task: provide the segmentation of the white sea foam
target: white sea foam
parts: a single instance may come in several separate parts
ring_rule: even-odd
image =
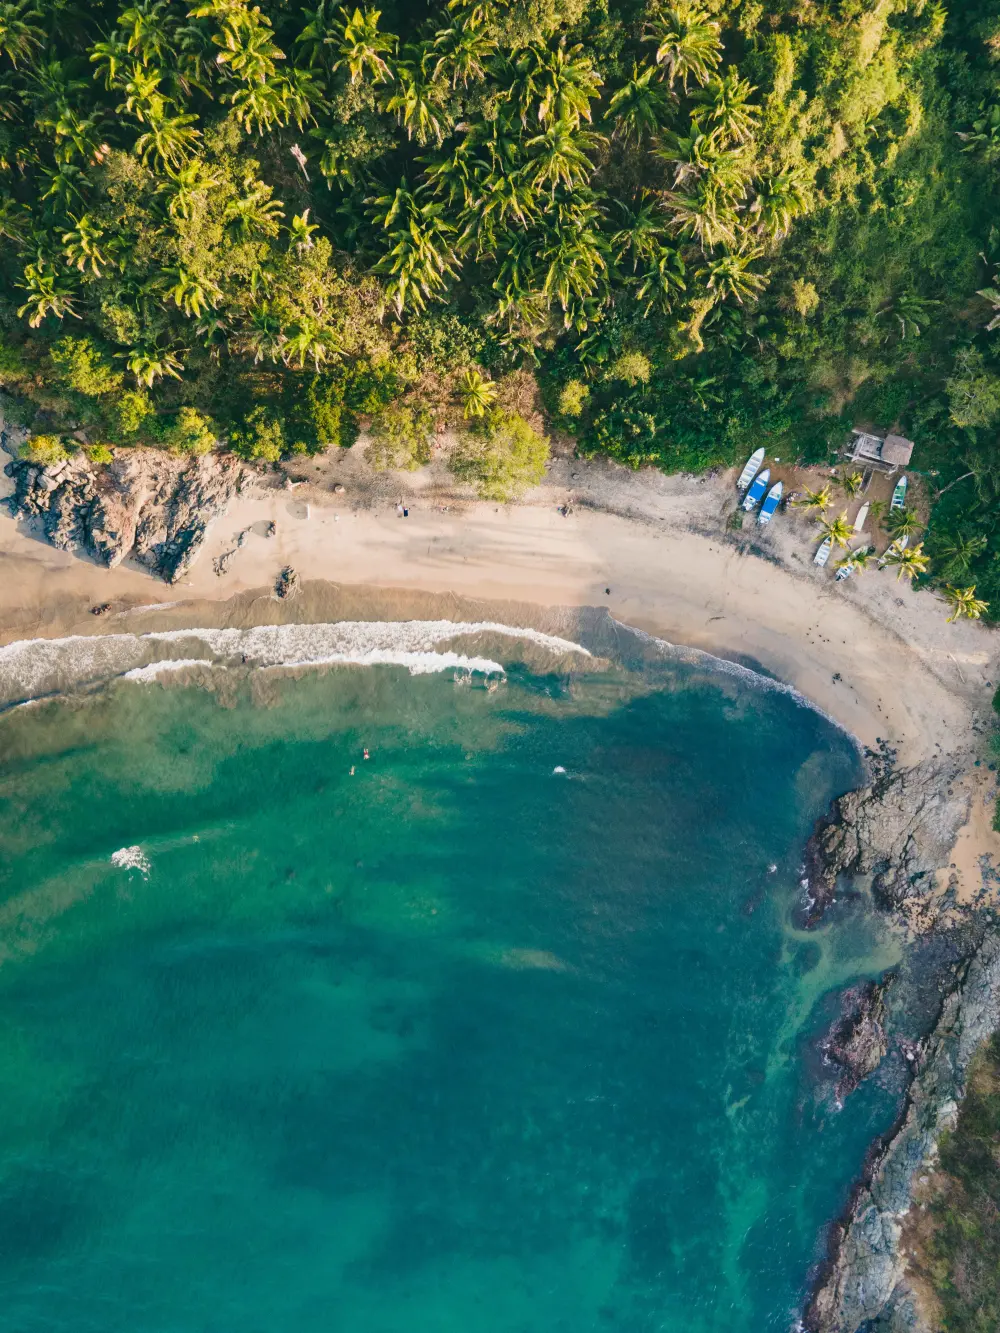
[[[157,680],[161,675],[191,667],[202,667],[213,668],[219,665],[207,659],[202,658],[186,659],[162,659],[147,665],[131,669],[123,673],[120,678],[124,680],[143,682],[151,682]]]
[[[457,638],[487,634],[528,643],[559,656],[592,657],[587,650],[575,642],[530,628],[509,626],[499,622],[433,621],[373,622],[358,621],[297,625],[260,626],[243,629],[192,628],[134,634],[124,633],[20,641],[0,649],[0,701],[14,702],[63,690],[69,684],[93,684],[117,678],[147,681],[170,669],[172,660],[185,667],[199,660],[193,653],[200,649],[218,659],[236,659],[253,667],[308,666],[343,664],[404,666],[415,674],[452,668],[501,675],[504,667],[492,658],[460,655],[450,645]],[[177,659],[163,658],[163,645],[177,645],[184,654]]]
[[[144,879],[148,879],[150,870],[150,863],[139,845],[134,845],[122,848],[112,853],[111,862],[116,868],[131,870],[138,870],[142,875]]]

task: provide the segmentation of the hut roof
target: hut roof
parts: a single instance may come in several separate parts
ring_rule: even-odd
[[[899,435],[890,434],[885,437],[881,451],[881,457],[883,461],[899,466],[904,466],[910,462],[914,446],[912,442]]]

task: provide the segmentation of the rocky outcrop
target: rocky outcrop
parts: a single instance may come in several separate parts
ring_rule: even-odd
[[[841,1013],[822,1042],[821,1049],[825,1057],[841,1071],[836,1084],[836,1097],[841,1101],[858,1087],[861,1081],[876,1070],[889,1048],[884,1026],[885,1018],[884,994],[892,980],[891,975],[879,982],[870,981],[848,989],[841,997]]]
[[[912,900],[928,896],[935,887],[935,872],[948,865],[959,829],[968,821],[972,801],[967,791],[955,785],[968,768],[968,755],[952,754],[902,770],[886,765],[877,766],[871,785],[847,794],[835,802],[830,818],[820,822],[806,851],[806,873],[809,883],[809,925],[817,922],[834,894],[838,876],[869,876],[875,902],[884,909],[899,910]]]
[[[874,1155],[849,1214],[832,1239],[830,1264],[812,1299],[804,1321],[811,1333],[856,1333],[863,1327],[890,1331],[921,1328],[919,1308],[906,1282],[906,1261],[900,1247],[901,1223],[910,1206],[913,1181],[916,1173],[934,1161],[941,1132],[954,1126],[970,1063],[977,1046],[1000,1026],[1000,936],[990,933],[966,965],[958,987],[947,997],[938,1021],[927,1042],[921,1066],[911,1086],[905,1110],[898,1129]]]
[[[243,480],[243,468],[236,459],[213,454],[194,459],[180,459],[154,450],[122,449],[109,466],[93,466],[82,452],[69,460],[46,467],[15,458],[4,468],[16,487],[8,502],[14,516],[39,520],[48,540],[59,549],[83,551],[111,568],[130,555],[170,584],[186,573],[196,557],[214,520],[224,512]]]

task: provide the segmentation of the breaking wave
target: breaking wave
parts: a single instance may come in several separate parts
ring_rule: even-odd
[[[149,683],[167,672],[195,666],[211,667],[239,664],[268,669],[338,665],[396,665],[418,674],[454,669],[491,675],[504,673],[504,666],[494,658],[458,652],[452,645],[456,639],[487,635],[530,644],[555,656],[592,657],[591,653],[578,643],[533,629],[485,621],[416,620],[385,622],[350,621],[322,624],[259,626],[243,629],[200,628],[27,640],[0,647],[0,704],[14,704],[64,691],[75,685],[93,685],[117,679]],[[166,646],[177,647],[178,657],[163,657]],[[211,657],[193,655],[198,651]]]

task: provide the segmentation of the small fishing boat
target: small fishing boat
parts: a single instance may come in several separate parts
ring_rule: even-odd
[[[866,501],[861,507],[854,521],[853,532],[858,533],[862,531],[870,509],[870,502]]]
[[[763,469],[756,477],[749,489],[742,503],[744,511],[749,512],[757,505],[764,496],[770,480],[770,469]]]
[[[762,506],[758,519],[758,524],[765,525],[769,523],[780,502],[784,485],[779,481],[770,489]]]
[[[893,491],[890,507],[891,510],[899,509],[904,507],[907,490],[908,479],[905,473],[896,485]]]
[[[865,554],[872,548],[868,547],[860,547],[856,552],[852,552],[845,560],[838,570],[835,576],[835,581],[843,581],[850,577],[858,567],[851,562],[854,556],[860,556]]]
[[[889,545],[878,561],[879,568],[884,567],[891,555],[907,548],[909,540],[909,536],[904,534]]]
[[[829,559],[832,550],[833,542],[832,537],[827,537],[820,545],[817,550],[814,557],[814,564],[820,567],[825,567]]]
[[[737,490],[742,491],[748,488],[762,466],[765,455],[765,450],[762,446],[750,456],[737,482]]]

